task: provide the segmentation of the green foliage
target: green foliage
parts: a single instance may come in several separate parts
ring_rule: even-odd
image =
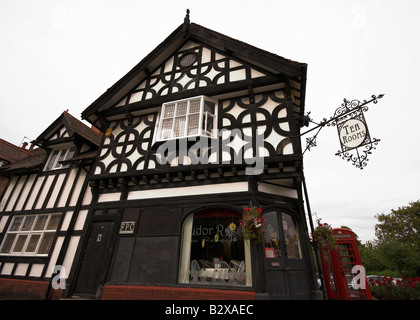
[[[389,241],[385,242],[379,243],[377,249],[379,258],[384,265],[391,269],[396,270],[402,277],[402,270],[407,269],[411,270],[416,268],[420,263],[419,251],[418,248],[413,248],[412,244],[401,241]]]
[[[358,245],[358,249],[364,266],[367,273],[368,274],[375,274],[388,275],[388,274],[376,272],[377,270],[381,270],[381,271],[386,269],[386,267],[381,261],[381,259],[378,251],[375,245],[371,242],[367,242],[367,243],[363,245],[363,244]]]
[[[396,210],[392,209],[390,214],[387,215],[383,214],[379,214],[375,216],[378,220],[379,223],[375,226],[375,232],[379,242],[401,241],[407,243],[411,243],[413,247],[420,247],[420,201],[410,203],[409,206],[401,207]]]
[[[409,206],[403,207],[396,210],[392,209],[390,215],[378,214],[376,217],[379,223],[375,226],[375,230],[378,240],[374,249],[376,259],[387,268],[395,270],[401,275],[403,269],[414,270],[420,271],[420,201],[409,203]]]

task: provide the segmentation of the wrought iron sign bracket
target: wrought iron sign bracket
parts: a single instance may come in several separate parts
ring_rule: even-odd
[[[367,166],[368,156],[376,147],[380,140],[375,138],[371,138],[366,121],[364,116],[364,112],[368,111],[368,104],[372,103],[376,104],[385,94],[381,94],[377,96],[372,95],[370,100],[360,101],[356,99],[350,101],[345,98],[340,108],[337,108],[333,116],[328,119],[325,118],[319,123],[314,122],[310,117],[310,111],[306,117],[308,122],[316,124],[316,126],[299,135],[300,137],[316,130],[318,131],[311,137],[306,139],[306,147],[303,154],[308,150],[316,146],[316,139],[321,129],[327,126],[337,127],[341,148],[335,155],[339,156],[356,166],[356,168],[362,169]]]

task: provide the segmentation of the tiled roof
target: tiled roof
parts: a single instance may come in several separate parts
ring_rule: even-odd
[[[16,146],[2,139],[0,139],[0,159],[6,160],[7,161],[13,163],[22,159],[26,157],[31,154],[31,152],[22,148]]]
[[[0,172],[9,173],[7,172],[16,171],[25,171],[35,169],[42,165],[44,161],[44,159],[46,155],[46,151],[41,148],[37,148],[33,149],[31,154],[29,154],[24,158],[19,161],[12,163],[1,168]]]
[[[74,117],[65,110],[51,125],[42,132],[34,142],[37,145],[44,145],[44,143],[48,141],[49,137],[56,131],[58,127],[64,125],[70,136],[76,134],[81,137],[99,147],[101,141],[102,133],[89,127],[79,120]]]
[[[78,134],[89,141],[93,142],[95,145],[99,146],[101,141],[101,136],[100,131],[94,130],[84,124],[79,120],[74,117],[66,111],[63,114],[63,116],[68,125],[73,132]]]

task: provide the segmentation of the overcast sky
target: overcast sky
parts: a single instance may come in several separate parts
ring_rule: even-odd
[[[319,218],[335,227],[346,226],[352,228],[363,242],[375,239],[374,227],[377,222],[376,214],[389,212],[419,199],[420,161],[418,124],[420,112],[417,101],[420,48],[420,1],[414,0],[387,1],[383,0],[337,1],[236,0],[188,1],[155,0],[151,1],[127,0],[0,0],[0,138],[17,145],[35,139],[66,109],[79,119],[81,112],[140,61],[182,23],[187,8],[191,9],[190,19],[195,23],[287,58],[308,64],[306,108],[315,122],[331,117],[344,99],[370,100],[371,95],[386,94],[376,105],[371,104],[365,115],[371,136],[381,141],[369,157],[367,168],[360,170],[335,155],[340,147],[336,128],[326,127],[319,134],[316,147],[305,153],[304,160],[305,172],[312,212]]]

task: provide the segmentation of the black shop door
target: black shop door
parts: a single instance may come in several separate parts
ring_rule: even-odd
[[[113,221],[96,221],[92,222],[87,243],[83,255],[74,295],[95,295],[100,284],[104,281],[105,273],[109,261],[110,249],[110,242],[113,226]]]
[[[310,288],[306,265],[302,251],[302,245],[300,240],[299,227],[295,218],[288,214],[279,210],[273,210],[263,215],[266,219],[265,232],[265,246],[264,250],[265,256],[264,260],[265,264],[267,287],[271,299],[310,299]]]

